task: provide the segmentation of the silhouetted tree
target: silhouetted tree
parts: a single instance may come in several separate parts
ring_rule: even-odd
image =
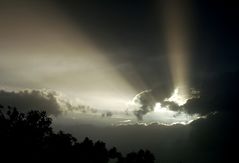
[[[153,155],[150,151],[147,150],[145,151],[141,149],[142,150],[140,150],[137,152],[132,152],[127,154],[125,159],[122,160],[122,162],[127,163],[153,163],[155,159]]]
[[[16,108],[9,106],[7,111],[1,111],[4,106],[0,105],[0,156],[2,160],[8,160],[5,162],[11,162],[15,161],[20,162],[63,162],[61,161],[71,162],[75,161],[85,163],[108,163],[110,159],[115,159],[117,163],[154,163],[154,157],[152,153],[147,150],[140,150],[136,153],[137,152],[132,152],[123,157],[121,153],[114,147],[112,149],[108,150],[105,143],[101,141],[94,142],[87,137],[86,137],[82,143],[78,143],[76,138],[74,138],[71,134],[65,133],[62,131],[55,133],[51,127],[52,119],[47,116],[46,112],[38,111],[31,111],[27,113],[22,113],[18,112]]]

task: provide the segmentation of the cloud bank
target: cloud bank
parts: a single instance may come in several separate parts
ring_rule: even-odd
[[[61,107],[57,99],[57,93],[53,91],[41,90],[31,90],[15,91],[11,91],[11,92],[4,90],[0,90],[0,104],[4,106],[14,107],[18,108],[21,112],[26,112],[30,110],[42,110],[47,112],[48,114],[58,116],[62,111]]]
[[[205,78],[205,84],[198,85],[197,81],[194,84],[199,91],[195,91],[195,89],[191,89],[191,93],[190,97],[185,104],[181,105],[177,104],[177,102],[165,100],[166,98],[165,96],[163,100],[160,95],[160,99],[156,94],[151,91],[146,90],[136,95],[132,102],[136,104],[136,108],[134,113],[138,120],[143,120],[143,118],[146,114],[155,110],[155,105],[159,102],[161,108],[166,108],[177,113],[182,112],[189,115],[193,115],[197,114],[201,116],[206,116],[212,113],[218,112],[231,114],[239,111],[236,109],[238,105],[237,98],[238,100],[238,91],[237,86],[239,82],[239,75],[237,71],[235,72],[228,72],[222,73],[212,77]]]
[[[0,103],[2,107],[6,109],[8,107],[13,108],[11,107],[16,107],[19,111],[26,112],[32,110],[36,110],[45,111],[50,115],[58,116],[58,115],[63,113],[64,112],[71,112],[73,111],[81,113],[95,113],[98,111],[97,110],[89,106],[80,104],[76,105],[71,104],[71,102],[60,95],[58,92],[49,90],[26,90],[14,91],[0,90]]]

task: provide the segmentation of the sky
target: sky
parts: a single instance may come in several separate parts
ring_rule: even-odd
[[[89,0],[76,1],[72,0],[25,0],[21,1],[13,0],[0,0],[0,104],[16,106],[19,110],[26,111],[32,109],[45,110],[54,120],[54,127],[68,131],[81,140],[86,136],[103,140],[111,146],[115,145],[125,152],[131,151],[140,148],[149,148],[156,156],[156,162],[216,162],[232,159],[234,154],[233,145],[236,140],[237,119],[238,69],[238,6],[234,1],[178,0]]]

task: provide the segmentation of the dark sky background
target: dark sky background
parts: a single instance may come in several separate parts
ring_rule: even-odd
[[[94,99],[92,95],[98,96],[102,95],[103,103],[115,94],[104,94],[104,87],[106,92],[115,91],[122,97],[127,94],[125,99],[132,98],[141,91],[151,89],[153,98],[157,100],[170,96],[174,88],[172,74],[168,56],[167,37],[163,15],[165,1],[137,0],[85,0],[75,1],[71,0],[33,1],[8,1],[0,0],[0,77],[0,103],[6,104],[10,102],[24,109],[26,101],[32,101],[27,105],[32,107],[36,105],[42,108],[48,108],[49,114],[55,115],[55,127],[69,132],[81,140],[86,136],[96,140],[100,139],[104,141],[110,146],[115,146],[124,152],[145,148],[151,150],[157,158],[156,162],[167,163],[181,162],[186,163],[229,162],[235,158],[239,160],[236,155],[238,146],[238,85],[239,81],[238,72],[239,51],[238,44],[239,15],[237,1],[217,1],[205,0],[183,1],[184,6],[183,11],[187,18],[185,33],[187,38],[184,43],[187,47],[187,69],[188,87],[200,91],[200,98],[189,99],[183,106],[183,112],[189,116],[195,114],[206,117],[200,118],[187,125],[179,124],[169,126],[156,123],[144,125],[138,123],[122,125],[101,127],[88,123],[92,119],[82,116],[75,119],[64,118],[64,113],[58,118],[62,111],[58,105],[62,104],[67,108],[82,110],[94,113],[94,108],[82,106],[74,107],[66,100],[58,100],[59,95],[55,91],[59,91],[68,94],[69,98],[78,96],[88,102],[87,105],[95,107],[106,107],[100,105],[101,101],[94,103],[99,98]],[[89,45],[89,49],[93,48],[100,52],[104,58],[91,56],[87,59],[93,60],[89,67],[93,69],[107,69],[105,80],[101,80],[102,74],[96,78],[92,77],[82,80],[85,76],[80,74],[92,73],[88,69],[84,70],[84,61],[80,61],[84,55],[77,53],[88,46],[88,42],[95,46]],[[102,87],[101,83],[107,80],[117,83],[122,93],[113,86]],[[83,67],[82,73],[78,68],[76,74],[68,72],[75,70],[75,61]],[[88,94],[87,90],[91,88],[97,90]],[[83,33],[82,40],[77,38],[79,33]],[[50,89],[54,91],[41,91],[37,89]],[[88,100],[84,97],[89,95],[93,99]],[[181,112],[179,106],[173,110]],[[109,104],[112,108],[116,100]],[[34,91],[21,91],[28,88]],[[39,64],[37,60],[43,65],[35,69]],[[76,94],[74,90],[86,96]],[[93,71],[94,76],[100,72]],[[122,106],[117,104],[116,110]],[[167,3],[177,3],[172,0]],[[48,52],[47,56],[41,52]],[[71,48],[77,49],[75,53]],[[52,74],[60,74],[52,77]],[[64,31],[75,31],[68,33]],[[65,63],[64,60],[70,61]],[[90,81],[91,85],[87,85]]]

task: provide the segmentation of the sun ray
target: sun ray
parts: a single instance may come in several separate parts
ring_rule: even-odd
[[[171,69],[171,73],[175,91],[180,91],[180,94],[187,96],[188,92],[188,71],[187,73],[188,67],[188,58],[189,50],[188,43],[189,45],[188,36],[188,22],[186,14],[187,14],[187,8],[186,3],[182,3],[185,1],[169,0],[171,1],[164,1],[163,10],[163,14],[166,41],[169,64]],[[175,98],[175,95],[174,97],[171,98]]]

